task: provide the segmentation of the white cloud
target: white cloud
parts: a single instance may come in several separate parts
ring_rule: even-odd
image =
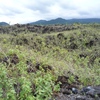
[[[100,0],[51,0],[53,1],[49,0],[0,0],[0,22],[2,21],[9,22],[7,23],[11,22],[11,24],[20,23],[26,23],[31,22],[42,19],[46,19],[47,20],[55,18],[60,17],[67,19],[76,18],[100,18],[100,9],[99,4],[100,6]]]

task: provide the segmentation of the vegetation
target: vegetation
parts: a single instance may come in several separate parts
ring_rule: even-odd
[[[18,25],[10,26],[0,27],[0,77],[0,100],[48,100],[51,98],[60,91],[60,86],[61,88],[62,80],[61,82],[62,77],[68,77],[68,84],[76,84],[80,87],[90,85],[100,85],[100,24],[75,24],[68,26],[69,25],[63,26],[59,25],[49,26],[40,26],[22,25],[16,24]],[[34,29],[35,31],[34,32],[30,31],[30,30]],[[66,29],[62,29],[64,27],[66,27]],[[57,30],[61,28],[61,30]]]

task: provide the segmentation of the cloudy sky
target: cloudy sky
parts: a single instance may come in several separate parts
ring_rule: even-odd
[[[78,18],[100,18],[100,0],[0,0],[0,22],[4,21],[11,24],[19,23],[23,24],[24,23],[33,22],[42,19],[48,20],[57,18],[59,17],[67,19]]]

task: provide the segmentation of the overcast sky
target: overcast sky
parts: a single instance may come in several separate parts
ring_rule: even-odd
[[[48,20],[57,18],[59,17],[67,19],[78,18],[100,18],[100,0],[0,0],[0,22],[4,21],[11,24],[19,23],[23,24],[24,23],[33,22],[42,19]]]

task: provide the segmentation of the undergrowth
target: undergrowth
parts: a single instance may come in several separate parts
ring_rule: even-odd
[[[63,75],[64,76],[69,76],[69,81],[68,79],[69,84],[75,82],[74,75],[78,76],[80,83],[82,86],[93,85],[100,85],[100,67],[99,69],[100,63],[100,35],[98,31],[91,25],[84,25],[85,29],[81,29],[66,31],[59,33],[42,34],[30,33],[24,34],[26,33],[18,34],[14,35],[14,33],[9,34],[0,34],[0,100],[47,100],[51,99],[54,93],[58,93],[60,90],[60,84],[62,83],[56,83],[58,77]],[[68,72],[74,73],[73,74],[68,74]]]

